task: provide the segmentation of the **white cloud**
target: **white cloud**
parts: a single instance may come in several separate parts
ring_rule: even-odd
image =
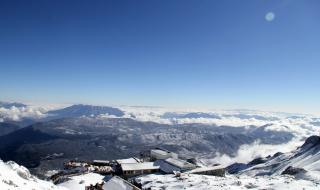
[[[11,120],[18,121],[22,119],[23,118],[31,118],[38,119],[42,118],[46,116],[47,109],[46,109],[39,107],[29,107],[31,106],[23,107],[14,107],[14,106],[12,107],[7,109],[5,108],[0,108],[0,116],[2,120],[8,119]]]
[[[262,144],[258,141],[255,142],[251,144],[247,144],[243,145],[239,148],[235,157],[231,157],[225,154],[221,154],[217,153],[215,158],[213,159],[204,159],[203,161],[208,164],[213,163],[219,163],[225,166],[227,166],[231,164],[236,162],[241,163],[247,163],[258,157],[265,157],[269,155],[273,155],[278,152],[282,152],[285,153],[290,152],[294,150],[303,144],[303,141],[298,138],[293,140],[288,143],[276,145],[266,144]]]

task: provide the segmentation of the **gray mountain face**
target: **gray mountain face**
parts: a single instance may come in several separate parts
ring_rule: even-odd
[[[0,122],[0,136],[6,135],[21,128],[20,126],[10,123],[4,122]]]
[[[42,113],[47,115],[40,118],[37,117],[27,116],[26,115],[22,116],[18,119],[13,119],[9,117],[7,117],[0,112],[0,119],[6,123],[10,123],[10,124],[19,126],[20,127],[25,127],[33,124],[37,122],[40,122],[49,121],[53,119],[68,118],[72,117],[91,116],[97,116],[102,114],[106,114],[115,116],[120,117],[124,115],[124,112],[119,109],[111,107],[103,106],[102,106],[80,105],[74,105],[66,108],[50,111],[46,113]],[[0,102],[0,108],[4,108],[9,109],[13,107],[13,106],[17,108],[27,108],[27,105],[19,103],[12,103]],[[17,128],[11,127],[13,128],[0,128],[0,136],[2,131],[4,132],[1,134],[7,134],[8,132],[12,132],[19,128]]]
[[[104,106],[100,106],[84,105],[81,104],[77,105],[72,105],[72,106],[57,110],[51,111],[48,112],[49,118],[67,118],[72,117],[91,116],[95,116],[103,114],[106,114],[115,116],[120,117],[124,115],[124,112],[119,109],[111,107]]]
[[[32,125],[4,136],[0,137],[0,157],[4,160],[13,160],[30,168],[34,168],[35,173],[40,174],[44,171],[50,169],[56,169],[62,166],[63,162],[70,159],[90,160],[97,159],[116,159],[139,155],[140,152],[148,150],[155,147],[162,147],[178,153],[183,157],[191,157],[206,156],[210,158],[217,152],[223,153],[232,156],[234,156],[241,145],[252,143],[259,138],[256,134],[265,135],[262,131],[256,132],[255,127],[239,127],[217,126],[197,124],[168,125],[150,122],[140,122],[135,120],[123,118],[117,118],[99,119],[91,117],[82,117],[80,118],[70,118],[53,120]],[[288,141],[293,137],[288,133],[279,135],[281,139],[264,139],[268,143]],[[273,136],[277,136],[278,132],[273,132]],[[59,157],[52,156],[59,155]]]

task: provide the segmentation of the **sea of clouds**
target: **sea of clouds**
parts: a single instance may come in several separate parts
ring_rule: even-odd
[[[252,126],[259,127],[268,125],[263,129],[266,131],[290,132],[295,137],[286,143],[274,145],[272,144],[263,144],[258,140],[251,144],[242,145],[237,151],[236,156],[232,157],[225,154],[216,153],[212,155],[212,159],[201,159],[201,161],[207,164],[214,163],[219,163],[227,166],[228,165],[237,162],[246,163],[258,157],[265,157],[269,155],[272,155],[278,152],[290,152],[295,150],[304,143],[304,140],[311,135],[320,135],[320,128],[318,124],[320,120],[318,117],[311,115],[273,112],[269,112],[250,110],[187,110],[189,111],[181,110],[175,110],[164,108],[148,108],[143,107],[139,108],[135,107],[122,107],[121,109],[126,111],[126,116],[141,121],[149,121],[168,124],[176,124],[197,123],[209,125],[239,127]],[[204,117],[196,118],[164,118],[163,115],[168,112],[180,114],[195,113],[207,113],[220,117],[218,118],[208,118]],[[238,117],[240,114],[246,117]],[[255,116],[262,116],[260,117],[253,117]]]
[[[280,131],[289,132],[295,136],[289,143],[275,145],[267,144],[262,144],[259,140],[251,144],[244,145],[240,147],[235,157],[231,157],[223,154],[217,153],[213,156],[212,160],[205,159],[202,161],[207,163],[214,162],[218,162],[226,165],[235,162],[248,162],[257,157],[263,157],[274,154],[277,152],[288,152],[296,149],[297,147],[301,146],[306,138],[312,135],[320,135],[320,118],[311,115],[295,114],[272,112],[267,112],[251,110],[206,110],[184,109],[172,109],[160,107],[140,107],[122,106],[118,108],[125,112],[124,118],[129,118],[141,121],[148,121],[166,124],[185,124],[196,123],[217,126],[229,126],[234,127],[253,126],[257,127],[266,126],[263,130]],[[25,118],[40,119],[47,117],[47,112],[60,106],[38,106],[28,105],[30,106],[17,107],[13,106],[9,108],[0,107],[0,122],[7,120],[18,121]],[[190,113],[203,113],[216,116],[214,117],[180,117]],[[95,117],[104,118],[116,118],[115,116],[104,114]],[[172,117],[164,116],[167,113],[173,113]]]

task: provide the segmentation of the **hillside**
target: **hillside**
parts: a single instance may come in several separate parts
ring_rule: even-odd
[[[144,122],[126,118],[110,118],[82,117],[80,118],[74,118],[60,119],[37,123],[4,136],[0,137],[0,157],[5,160],[13,160],[29,168],[38,168],[40,173],[48,169],[58,169],[64,161],[76,158],[85,160],[98,159],[114,159],[138,155],[142,151],[159,146],[176,152],[185,157],[194,157],[213,158],[217,151],[232,156],[234,156],[241,145],[253,143],[255,140],[260,139],[265,143],[284,143],[289,141],[292,137],[291,133],[259,130],[254,127],[239,127],[217,126],[198,124],[179,124],[173,125],[161,124],[153,122]]]
[[[20,126],[10,123],[4,122],[0,122],[0,136],[6,135],[21,128]]]
[[[292,152],[286,153],[278,153],[272,156],[262,159],[263,160],[260,164],[253,165],[249,163],[246,168],[245,166],[242,171],[236,172],[240,174],[244,174],[252,176],[256,176],[267,175],[275,176],[283,174],[288,174],[293,175],[299,178],[309,179],[316,181],[320,179],[320,136],[312,136],[307,138],[304,144],[296,150]]]
[[[209,190],[220,189],[240,189],[274,189],[281,190],[292,189],[296,190],[305,189],[311,190],[320,188],[320,136],[312,136],[307,138],[304,144],[295,151],[287,153],[278,153],[272,156],[265,158],[258,158],[246,164],[233,164],[227,169],[234,172],[224,177],[220,177],[200,175],[183,174],[179,177],[172,175],[156,175],[154,174],[140,177],[135,180],[141,184],[143,188],[154,190],[166,189],[170,190],[187,189]],[[236,168],[239,171],[235,172]]]
[[[46,181],[41,180],[34,176],[30,174],[30,172],[26,168],[15,163],[11,161],[9,162],[4,162],[0,159],[0,189],[7,190],[61,190],[68,190],[64,188],[56,186],[53,183]]]

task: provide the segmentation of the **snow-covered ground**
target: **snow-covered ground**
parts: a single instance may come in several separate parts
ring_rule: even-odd
[[[70,177],[71,178],[70,180],[60,184],[57,186],[65,188],[69,190],[84,190],[85,188],[85,186],[89,186],[90,184],[94,185],[97,183],[101,183],[103,180],[105,176],[99,174],[93,173],[90,173],[86,174]]]
[[[303,146],[292,152],[283,154],[269,158],[266,162],[247,168],[239,173],[252,176],[262,175],[267,173],[273,176],[278,176],[282,174],[288,167],[301,168],[306,172],[300,172],[294,176],[298,179],[307,179],[313,181],[320,181],[320,136],[312,136],[307,139]]]
[[[29,171],[24,167],[17,164],[11,161],[7,162],[2,162],[4,161],[0,160],[0,189],[3,190],[68,190],[62,187],[59,187],[50,182],[47,181],[41,180],[31,175]]]
[[[188,190],[236,190],[249,189],[288,190],[286,189],[295,190],[300,190],[304,189],[309,190],[316,190],[320,189],[320,184],[313,182],[305,180],[297,180],[290,176],[281,176],[271,177],[269,176],[253,177],[242,175],[243,176],[228,175],[225,177],[220,177],[199,175],[185,174],[180,177],[176,177],[173,175],[157,175],[154,174],[138,178],[138,181],[143,185],[143,189],[160,190],[179,190],[183,189]]]
[[[180,178],[173,175],[160,175],[153,174],[141,177],[136,180],[143,185],[143,189],[160,190],[178,190],[182,189],[193,190],[228,190],[257,189],[267,189],[284,190],[288,189],[295,190],[299,190],[303,189],[310,190],[315,190],[320,188],[320,183],[301,179],[296,179],[291,176],[267,176],[253,177],[245,175],[228,175],[225,177],[220,177],[200,175],[190,174],[182,174]],[[85,186],[92,184],[101,183],[104,177],[104,176],[92,173],[71,177],[71,180],[65,182],[56,186],[51,182],[40,180],[30,174],[28,170],[22,166],[20,166],[13,162],[6,162],[0,161],[0,189],[9,190],[77,190],[81,190],[85,188]]]
[[[307,138],[304,144],[299,148],[291,153],[279,154],[266,158],[266,162],[252,166],[248,165],[248,168],[241,171],[236,175],[228,175],[225,177],[219,177],[200,175],[187,174],[183,173],[180,178],[173,175],[156,175],[154,174],[138,178],[137,181],[142,184],[144,189],[159,190],[167,189],[170,190],[186,189],[195,190],[213,190],[217,189],[221,190],[228,189],[236,190],[241,189],[269,189],[282,190],[289,189],[293,190],[310,189],[320,189],[320,136],[312,136]],[[284,171],[291,174],[292,175],[283,175]],[[288,168],[293,168],[297,170],[288,170]]]
[[[28,169],[15,163],[11,161],[7,162],[0,161],[0,190],[84,190],[86,185],[87,186],[91,184],[101,183],[105,177],[105,176],[98,174],[94,173],[90,173],[76,176],[70,177],[70,180],[58,185],[53,184],[52,182],[48,181],[41,180],[34,176],[30,174]]]

